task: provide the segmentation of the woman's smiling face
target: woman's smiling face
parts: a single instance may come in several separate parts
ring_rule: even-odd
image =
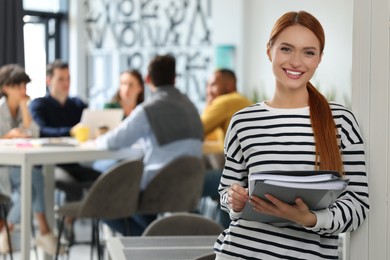
[[[276,79],[276,87],[285,91],[292,91],[307,87],[307,83],[312,77],[321,60],[322,54],[320,48],[320,42],[313,32],[301,25],[293,25],[285,29],[278,35],[270,48],[267,49],[267,54],[272,63],[273,72]]]

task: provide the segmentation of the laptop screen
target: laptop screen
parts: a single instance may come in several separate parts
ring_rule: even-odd
[[[110,130],[114,128],[120,124],[123,119],[124,114],[122,109],[101,109],[99,110],[95,109],[91,109],[86,108],[83,111],[80,123],[90,128],[90,139],[96,138],[96,134],[99,128],[106,127]]]

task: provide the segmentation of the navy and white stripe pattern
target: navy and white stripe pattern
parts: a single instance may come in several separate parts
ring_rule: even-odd
[[[266,259],[338,259],[338,234],[347,231],[352,231],[359,227],[368,214],[369,204],[363,140],[357,123],[352,113],[343,106],[332,103],[330,105],[337,128],[346,178],[350,180],[349,185],[336,202],[327,209],[314,212],[317,216],[317,225],[312,228],[307,228],[294,224],[266,224],[240,219],[240,214],[230,210],[227,200],[227,189],[234,183],[238,183],[246,188],[248,184],[248,175],[260,171],[283,170],[314,170],[315,158],[315,144],[309,116],[309,108],[291,109],[277,109],[268,107],[265,103],[259,103],[237,112],[232,118],[225,142],[226,163],[219,188],[221,199],[221,207],[230,213],[231,218],[235,220],[231,224],[218,238],[214,246],[215,252],[223,258]]]

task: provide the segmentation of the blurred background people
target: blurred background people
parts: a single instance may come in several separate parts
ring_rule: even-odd
[[[57,137],[70,136],[71,129],[80,122],[81,116],[84,109],[88,106],[79,97],[69,97],[70,81],[70,76],[68,64],[59,60],[57,60],[47,66],[46,80],[49,93],[44,97],[34,99],[31,103],[30,108],[33,120],[40,126],[40,137]],[[85,188],[90,186],[93,182],[101,173],[89,167],[75,163],[71,164],[60,164],[56,166],[55,175],[56,187],[65,192],[65,200],[68,202],[73,201],[77,201],[81,199]],[[73,235],[72,220],[66,219],[65,235],[72,244],[74,236]]]
[[[145,144],[144,171],[141,183],[141,190],[143,190],[158,172],[166,165],[178,157],[189,155],[201,158],[202,154],[202,148],[203,130],[199,115],[193,103],[174,86],[176,73],[176,62],[174,57],[169,55],[156,56],[149,64],[148,69],[147,82],[153,95],[141,105],[136,107],[132,113],[116,128],[95,140],[96,145],[103,148],[114,149],[129,147],[142,138]],[[150,222],[156,219],[156,215],[136,215],[130,218],[110,221],[105,221],[112,229],[120,233],[130,235],[126,232],[125,223],[128,222],[131,231],[131,235],[140,235]]]
[[[119,108],[123,109],[125,118],[132,112],[135,107],[144,101],[144,82],[142,76],[140,72],[136,70],[125,70],[120,75],[120,84],[118,90],[113,97],[110,102],[104,104],[104,108]]]
[[[207,83],[206,94],[206,106],[201,116],[205,136],[204,145],[205,154],[204,158],[206,165],[206,172],[202,198],[210,197],[215,201],[219,202],[219,197],[218,188],[225,160],[223,151],[225,135],[231,119],[236,112],[248,106],[252,105],[253,102],[237,92],[237,81],[235,73],[231,70],[222,68],[215,71],[209,79]],[[226,227],[230,222],[228,214],[220,209],[217,204],[216,211],[216,220]],[[201,205],[201,213],[204,214],[207,212],[207,205]],[[207,202],[202,200],[203,204]]]
[[[124,115],[124,119],[134,110],[137,105],[141,104],[144,100],[144,81],[142,76],[140,72],[136,70],[125,70],[120,75],[120,82],[118,90],[113,97],[110,102],[104,104],[104,108],[112,108],[123,109]],[[111,167],[116,164],[119,160],[109,159],[93,161],[92,168],[100,172],[103,172]]]
[[[207,94],[207,105],[201,116],[201,120],[203,125],[205,136],[206,136],[220,127],[225,135],[230,122],[230,120],[234,113],[241,109],[251,105],[253,102],[237,92],[237,86],[236,88],[237,80],[235,74],[232,70],[226,69],[217,69],[208,81]]]
[[[39,127],[32,119],[28,110],[28,106],[29,98],[26,93],[26,84],[31,81],[29,77],[21,66],[14,64],[9,64],[0,68],[0,88],[2,96],[0,100],[0,138],[7,138],[5,139],[35,137],[39,137]],[[39,229],[39,235],[36,239],[36,244],[43,249],[43,251],[54,256],[57,239],[52,233],[45,216],[44,182],[40,166],[32,168],[32,209],[35,214]],[[12,232],[14,228],[14,225],[20,223],[21,213],[21,196],[20,192],[21,186],[21,170],[19,166],[0,166],[0,188],[2,193],[7,194],[11,194],[12,202],[12,206],[8,214],[7,224]],[[0,236],[0,252],[5,253],[9,252],[11,248],[5,227],[3,227]]]

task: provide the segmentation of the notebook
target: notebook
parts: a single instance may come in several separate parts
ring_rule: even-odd
[[[337,198],[344,190],[348,184],[349,180],[341,178],[337,172],[325,171],[282,171],[280,172],[265,172],[256,174],[252,174],[249,178],[249,194],[254,195],[263,199],[267,200],[264,195],[267,193],[273,195],[283,201],[290,204],[294,204],[297,197],[301,197],[311,210],[320,210],[326,208],[337,199]],[[240,217],[247,220],[257,221],[267,223],[275,223],[288,222],[288,220],[269,215],[263,214],[254,210],[251,204],[247,202]]]
[[[96,134],[99,128],[103,126],[108,127],[108,131],[112,129],[119,125],[123,119],[124,114],[122,109],[91,109],[86,108],[83,111],[80,123],[90,128],[89,134],[89,138],[92,139],[96,138]]]

